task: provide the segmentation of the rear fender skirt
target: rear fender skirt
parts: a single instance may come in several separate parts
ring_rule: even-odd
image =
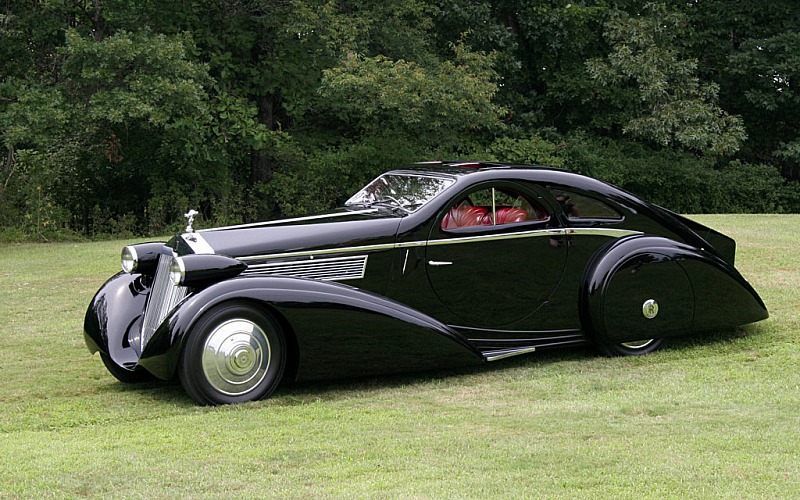
[[[720,259],[687,258],[680,263],[691,278],[695,296],[695,313],[692,330],[700,331],[733,327],[763,320],[769,317],[768,310],[758,294],[733,266]]]
[[[710,252],[664,238],[652,236],[630,236],[613,242],[599,250],[587,267],[581,289],[581,321],[584,328],[597,342],[618,343],[649,338],[662,338],[715,328],[727,328],[765,319],[768,315],[766,308],[757,293],[732,265]]]
[[[430,369],[475,363],[484,357],[459,334],[447,326],[420,312],[386,298],[339,283],[287,277],[240,277],[218,283],[190,296],[157,329],[141,357],[140,364],[156,376],[166,379],[174,374],[186,336],[203,313],[224,302],[232,300],[251,300],[254,305],[271,309],[281,316],[295,337],[299,351],[296,379],[313,379]]]

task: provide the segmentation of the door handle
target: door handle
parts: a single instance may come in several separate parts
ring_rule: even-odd
[[[433,266],[443,266],[452,265],[453,263],[454,262],[444,261],[438,261],[430,260],[429,262],[428,260],[428,265]]]

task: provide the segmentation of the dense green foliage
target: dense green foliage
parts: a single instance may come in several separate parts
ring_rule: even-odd
[[[253,220],[320,210],[339,204],[356,188],[387,167],[429,159],[479,159],[553,165],[594,175],[679,211],[800,211],[800,92],[796,89],[800,65],[800,8],[795,0],[594,1],[368,0],[188,0],[169,2],[102,0],[8,0],[0,13],[0,239],[37,239],[163,232],[178,228],[181,214],[190,207],[200,209],[205,225]]]

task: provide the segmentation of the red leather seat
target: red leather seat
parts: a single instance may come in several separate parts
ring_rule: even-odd
[[[496,209],[496,225],[526,221],[524,220],[528,220],[528,215],[525,210],[518,208],[503,207]],[[493,223],[491,213],[487,213],[484,217],[483,224],[490,225]]]
[[[518,208],[501,208],[496,211],[496,224],[502,224],[520,222],[524,221],[528,219],[528,214],[524,209]]]
[[[444,229],[452,229],[462,227],[481,225],[484,218],[488,211],[487,208],[479,206],[455,206],[445,215],[440,226]]]

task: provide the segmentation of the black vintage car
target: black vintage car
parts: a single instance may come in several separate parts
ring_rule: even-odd
[[[187,230],[167,241],[126,246],[122,253],[122,271],[105,283],[92,300],[85,317],[85,341],[117,379],[124,382],[179,377],[187,393],[200,404],[222,404],[257,400],[269,396],[280,382],[427,369],[497,360],[550,347],[590,344],[606,355],[639,355],[659,349],[665,338],[759,321],[769,316],[763,301],[734,267],[735,241],[717,232],[597,180],[555,169],[487,163],[432,162],[384,173],[352,197],[342,208],[319,215],[194,231],[190,212]]]

